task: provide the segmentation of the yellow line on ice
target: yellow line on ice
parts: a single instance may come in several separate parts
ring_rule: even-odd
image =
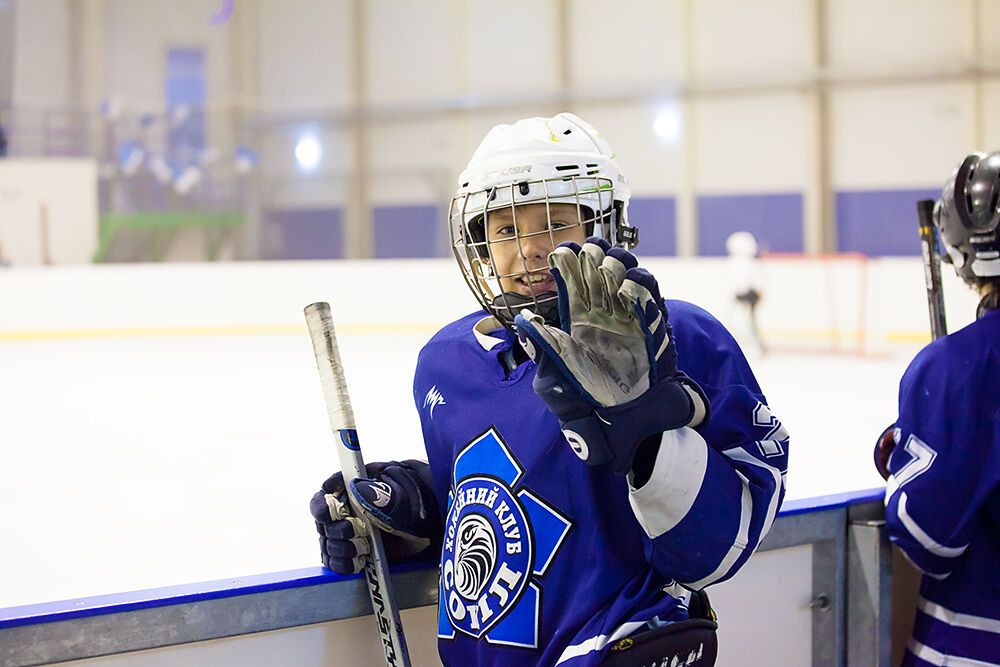
[[[797,329],[781,328],[770,329],[764,328],[761,333],[765,343],[770,339],[786,342],[804,342],[863,343],[872,344],[882,342],[892,344],[909,344],[918,343],[925,344],[931,341],[930,333],[926,331],[891,331],[871,332],[867,341],[862,330],[807,329],[801,328]]]
[[[931,334],[928,332],[902,331],[891,331],[886,335],[890,343],[919,343],[926,344],[931,342]]]

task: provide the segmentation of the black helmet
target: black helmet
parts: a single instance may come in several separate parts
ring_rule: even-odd
[[[1000,276],[1000,186],[1000,152],[971,154],[959,165],[947,183],[934,209],[934,219],[947,252],[944,260],[953,264],[958,275],[967,282],[977,285],[979,279]]]

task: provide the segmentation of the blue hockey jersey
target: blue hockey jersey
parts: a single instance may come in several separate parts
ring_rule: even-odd
[[[772,523],[784,493],[789,437],[772,413],[740,349],[724,327],[704,310],[683,301],[667,301],[681,369],[700,384],[711,401],[711,420],[695,429],[684,428],[665,433],[650,481],[637,491],[608,467],[590,467],[579,460],[564,439],[556,419],[531,388],[536,366],[528,360],[507,374],[499,359],[517,342],[514,336],[480,311],[446,326],[425,345],[418,360],[413,388],[439,504],[446,509],[439,587],[439,652],[445,665],[564,665],[571,667],[596,664],[610,643],[642,629],[687,618],[687,588],[697,589],[733,576],[754,551]]]
[[[924,574],[913,633],[902,665],[1000,665],[1000,388],[1000,311],[991,311],[974,323],[925,347],[913,360],[900,382],[897,445],[890,457],[886,496],[886,518],[889,537]]]

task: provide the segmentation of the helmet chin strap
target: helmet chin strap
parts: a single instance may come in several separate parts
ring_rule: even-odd
[[[557,297],[554,292],[546,293],[540,297],[525,296],[514,292],[505,292],[493,298],[492,307],[500,322],[508,329],[514,330],[514,318],[525,308],[531,310],[543,318],[546,324],[553,326],[559,326],[559,318]]]

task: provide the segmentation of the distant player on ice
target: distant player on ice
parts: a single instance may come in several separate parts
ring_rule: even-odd
[[[369,464],[370,479],[355,481],[347,491],[339,474],[328,479],[312,501],[325,566],[342,573],[359,571],[357,520],[343,518],[347,492],[352,494],[385,532],[386,548],[397,558],[421,553],[440,558],[438,634],[440,656],[445,665],[710,665],[716,657],[715,624],[703,588],[731,577],[744,565],[772,524],[783,496],[789,436],[771,411],[738,345],[714,317],[691,303],[661,299],[658,283],[627,250],[637,239],[626,218],[630,189],[610,147],[593,127],[570,113],[493,127],[471,158],[450,207],[451,240],[464,278],[483,308],[443,328],[423,347],[412,384],[429,463],[414,461]]]
[[[957,167],[934,208],[934,220],[948,255],[942,259],[951,263],[960,277],[981,295],[976,322],[930,343],[915,357],[900,381],[898,418],[881,436],[875,448],[875,464],[886,479],[886,528],[890,538],[923,573],[915,623],[902,665],[1000,665],[1000,368],[1000,152],[971,154]]]
[[[753,234],[747,231],[733,232],[727,239],[726,244],[729,270],[736,304],[733,331],[743,350],[752,356],[759,356],[765,351],[760,337],[757,321],[757,306],[761,299],[760,270],[758,259],[759,250],[757,241]]]

